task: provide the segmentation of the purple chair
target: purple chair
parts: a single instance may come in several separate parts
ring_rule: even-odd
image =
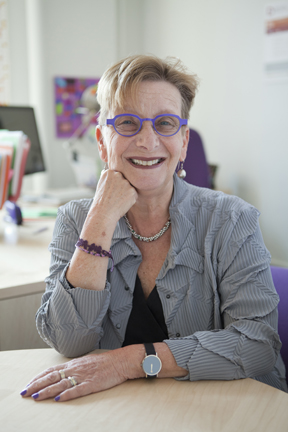
[[[277,267],[271,266],[272,277],[277,292],[280,298],[280,301],[278,305],[278,330],[280,338],[282,342],[281,355],[286,368],[286,380],[288,385],[288,330],[288,268]]]
[[[190,129],[190,136],[188,145],[188,149],[186,159],[184,164],[184,168],[186,172],[186,176],[185,181],[196,186],[210,188],[211,186],[209,167],[206,160],[205,153],[201,137],[194,129]]]

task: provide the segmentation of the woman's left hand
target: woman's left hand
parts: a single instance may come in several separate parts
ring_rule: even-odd
[[[20,394],[25,397],[32,396],[35,400],[40,401],[49,398],[56,398],[55,401],[65,401],[107,389],[113,387],[122,383],[131,377],[127,375],[125,371],[130,369],[124,354],[124,348],[98,354],[91,354],[75,359],[63,364],[52,367],[37,375]],[[67,377],[73,377],[76,381],[78,385],[73,385]],[[61,379],[59,370],[63,370],[65,374],[65,378]]]

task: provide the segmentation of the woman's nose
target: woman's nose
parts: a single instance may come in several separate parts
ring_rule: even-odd
[[[140,130],[136,136],[137,140],[136,145],[139,147],[144,147],[148,150],[152,150],[159,145],[159,136],[153,127],[153,123],[150,121],[143,121],[141,130]]]

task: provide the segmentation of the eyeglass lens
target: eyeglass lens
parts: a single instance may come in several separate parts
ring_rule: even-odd
[[[141,123],[139,118],[135,116],[131,115],[120,115],[115,121],[114,125],[117,132],[123,135],[127,135],[127,136],[135,134],[139,131],[141,127]],[[180,123],[178,117],[168,116],[160,116],[155,119],[154,124],[156,131],[160,134],[169,136],[177,133],[180,127]]]

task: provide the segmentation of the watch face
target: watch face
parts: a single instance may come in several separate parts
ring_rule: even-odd
[[[142,365],[144,372],[148,375],[157,375],[161,369],[162,366],[161,361],[157,356],[153,355],[148,355],[143,361]]]

